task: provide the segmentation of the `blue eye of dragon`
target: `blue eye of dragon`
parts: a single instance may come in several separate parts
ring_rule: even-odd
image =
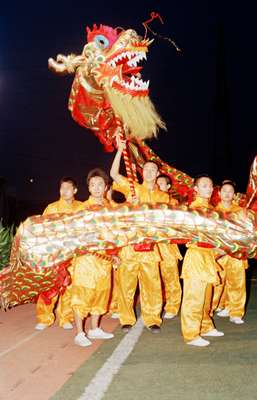
[[[99,48],[102,49],[107,49],[105,48],[109,47],[109,41],[105,36],[101,35],[96,35],[98,36],[95,36],[94,40]]]

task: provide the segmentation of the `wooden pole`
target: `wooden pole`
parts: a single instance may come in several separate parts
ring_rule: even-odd
[[[127,176],[129,183],[132,198],[132,202],[136,202],[137,200],[134,183],[134,173],[133,173],[131,161],[128,153],[127,144],[126,147],[123,152],[123,156],[126,170]],[[120,140],[124,141],[126,140],[125,135],[124,129],[123,125],[121,121],[117,116],[116,119],[117,126],[119,129]]]

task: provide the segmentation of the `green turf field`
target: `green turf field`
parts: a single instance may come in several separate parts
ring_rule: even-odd
[[[225,337],[217,338],[210,338],[211,345],[205,348],[196,348],[184,344],[180,331],[180,318],[163,322],[161,334],[154,335],[144,329],[132,352],[115,376],[103,398],[105,400],[146,400],[150,399],[169,400],[252,400],[257,399],[257,281],[254,273],[247,285],[250,286],[248,306],[244,325],[236,325],[229,322],[228,318],[215,318],[216,327],[225,333]],[[67,382],[58,393],[53,396],[50,400],[74,400],[79,398],[97,371],[114,350],[125,335],[117,328],[114,339],[103,344],[100,348]]]

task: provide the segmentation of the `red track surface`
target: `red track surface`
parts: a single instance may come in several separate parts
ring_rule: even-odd
[[[93,345],[88,348],[77,347],[73,342],[75,333],[75,329],[66,331],[56,325],[41,331],[35,331],[34,328],[36,322],[35,315],[35,305],[30,304],[16,307],[6,312],[0,312],[0,400],[46,400],[57,391],[85,360],[87,360],[96,349],[100,346],[103,341],[97,340],[93,341]],[[117,326],[118,322],[107,317],[104,317],[101,325],[108,331],[112,331]]]

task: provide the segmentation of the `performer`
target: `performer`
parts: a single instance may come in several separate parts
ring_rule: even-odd
[[[183,297],[181,311],[182,334],[187,344],[197,346],[208,346],[210,342],[204,339],[200,336],[223,336],[224,334],[216,329],[210,316],[213,284],[219,284],[219,278],[216,270],[218,266],[215,261],[213,249],[207,248],[201,248],[194,244],[189,244],[184,260],[182,268],[182,278],[184,283],[183,288]],[[194,189],[196,193],[196,199],[191,203],[190,208],[195,209],[201,209],[206,211],[211,208],[209,202],[213,189],[213,183],[209,176],[205,175],[196,178]]]
[[[248,261],[237,259],[228,255],[227,255],[220,258],[218,261],[224,269],[224,276],[221,285],[215,287],[214,294],[214,301],[213,308],[223,308],[220,301],[224,292],[225,292],[225,307],[216,314],[221,317],[230,317],[230,321],[236,324],[243,324],[244,322],[242,318],[245,312],[246,292],[246,282],[245,271],[248,267]],[[231,213],[239,211],[243,209],[233,201],[235,193],[235,183],[229,180],[222,181],[222,184],[220,190],[220,201],[216,208],[219,211],[226,213]]]
[[[99,317],[107,312],[111,286],[111,279],[112,261],[113,257],[107,256],[104,251],[91,254],[87,254],[80,256],[74,258],[73,266],[74,266],[72,293],[71,303],[74,314],[77,332],[74,340],[75,344],[84,347],[89,346],[93,343],[88,339],[110,339],[114,334],[106,332],[99,327]],[[94,207],[99,208],[106,206],[110,203],[105,199],[105,195],[108,183],[108,178],[102,169],[94,169],[89,172],[87,179],[88,188],[90,195],[89,199],[83,203],[81,209],[85,209]],[[86,335],[83,329],[83,325],[84,319],[90,314],[91,316],[91,326]]]
[[[136,319],[133,307],[134,303],[134,297],[137,286],[137,282],[139,282],[141,310],[142,319],[146,327],[153,333],[158,333],[160,330],[161,320],[160,316],[162,307],[162,302],[161,285],[159,269],[159,263],[161,259],[157,246],[148,243],[146,244],[123,247],[120,252],[121,264],[118,269],[119,287],[119,315],[123,331],[126,332],[135,324]],[[139,203],[148,202],[152,204],[169,202],[169,198],[168,194],[160,191],[156,184],[156,179],[158,175],[158,168],[156,164],[152,162],[146,162],[143,167],[143,184],[134,183],[136,195]],[[118,149],[112,165],[110,174],[114,181],[113,188],[123,193],[129,202],[132,201],[128,179],[123,176],[119,173],[121,158],[125,143],[117,140]]]
[[[169,193],[170,190],[172,185],[170,178],[167,176],[162,174],[158,176],[156,182],[160,190],[164,192]],[[179,203],[176,200],[171,198],[174,203],[174,205],[177,205]]]
[[[108,310],[110,314],[112,319],[119,319],[118,306],[118,294],[119,288],[118,271],[114,264],[112,271],[112,286],[111,295],[110,299],[109,310]],[[121,193],[113,190],[111,186],[107,193],[106,197],[109,201],[112,207],[116,207],[120,206],[120,204],[124,203],[126,200],[125,196]],[[118,255],[118,253],[115,254]]]
[[[118,271],[116,268],[113,268],[112,271],[112,286],[110,303],[109,308],[109,312],[111,316],[112,319],[119,319],[118,304],[118,292],[119,288]]]
[[[172,319],[178,314],[181,302],[181,296],[182,292],[180,283],[178,267],[178,260],[183,260],[178,247],[176,244],[168,243],[159,243],[158,246],[161,254],[162,260],[160,264],[161,277],[164,285],[165,301],[164,312],[163,319]],[[160,190],[164,192],[168,193],[171,186],[171,182],[169,177],[165,175],[160,175],[157,179],[157,184]],[[170,196],[169,203],[174,206],[178,205],[178,201]]]
[[[59,325],[65,329],[72,329],[73,327],[72,323],[73,319],[73,315],[70,303],[71,295],[71,284],[66,289],[63,295],[58,296],[58,294],[54,295],[50,300],[50,304],[46,304],[43,295],[40,295],[37,301],[36,310],[36,314],[38,323],[35,327],[36,330],[43,330],[54,323],[55,317],[53,311],[59,296],[59,299],[57,309],[57,314],[59,322]],[[70,177],[63,177],[60,182],[60,198],[59,200],[48,205],[44,211],[43,215],[47,215],[57,213],[64,213],[66,214],[78,211],[81,206],[82,202],[74,199],[77,192],[77,185],[74,179]],[[69,272],[72,276],[72,267],[69,267]]]

